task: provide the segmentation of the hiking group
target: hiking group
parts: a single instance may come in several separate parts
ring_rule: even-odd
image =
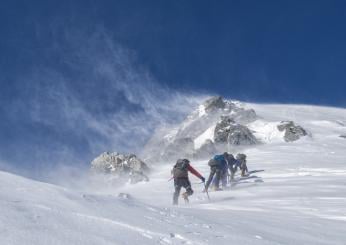
[[[205,187],[203,191],[208,193],[208,188],[211,186],[213,190],[218,191],[227,188],[227,183],[234,181],[234,176],[238,168],[241,170],[241,176],[243,177],[248,174],[248,170],[246,162],[246,155],[241,153],[240,153],[235,156],[227,152],[219,155],[215,155],[215,156],[207,162],[210,167],[210,173],[208,178],[206,182],[204,177],[195,169],[191,165],[189,159],[179,159],[174,166],[172,170],[172,173],[174,181],[174,186],[175,190],[173,196],[173,204],[177,205],[182,186],[186,190],[182,195],[186,203],[188,201],[188,197],[193,194],[191,183],[188,177],[188,171],[194,175],[201,180]],[[222,188],[220,188],[220,180],[221,182]]]

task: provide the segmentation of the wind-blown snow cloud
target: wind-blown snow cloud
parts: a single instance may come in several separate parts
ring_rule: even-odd
[[[20,86],[18,98],[12,101],[6,110],[7,117],[15,121],[34,129],[35,133],[27,137],[26,141],[22,142],[22,147],[30,147],[32,156],[28,157],[23,154],[22,159],[26,158],[26,165],[49,166],[62,164],[67,165],[84,165],[94,157],[104,151],[139,152],[156,127],[177,122],[183,119],[186,114],[205,98],[203,95],[191,94],[170,89],[158,83],[146,68],[138,64],[135,53],[118,44],[102,27],[90,34],[80,31],[68,30],[45,52],[52,57],[52,61],[47,64],[34,64],[29,73],[21,74],[17,79]]]

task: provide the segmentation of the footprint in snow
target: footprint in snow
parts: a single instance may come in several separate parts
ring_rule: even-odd
[[[130,194],[126,193],[119,193],[118,196],[120,198],[128,200],[132,200],[133,198]]]
[[[203,227],[208,229],[212,229],[212,226],[207,224],[203,224]]]

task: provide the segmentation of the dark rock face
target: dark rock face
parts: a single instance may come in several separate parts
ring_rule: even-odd
[[[215,128],[214,135],[214,141],[217,143],[226,143],[227,141],[230,130],[235,124],[234,120],[229,117],[225,116],[223,117],[221,117],[221,121],[217,123]]]
[[[338,137],[345,138],[346,140],[346,135],[341,135]]]
[[[140,181],[147,181],[150,179],[144,174],[148,174],[150,170],[148,166],[143,161],[138,158],[133,154],[126,155],[124,154],[104,152],[98,157],[93,160],[91,164],[91,170],[96,173],[109,174],[123,180],[130,180],[130,183],[136,183]]]
[[[227,140],[228,144],[233,145],[253,145],[259,143],[258,141],[249,129],[245,126],[237,124],[236,126],[231,129]]]
[[[215,112],[219,112],[224,115],[228,115],[230,117],[235,121],[239,123],[251,122],[257,119],[257,115],[253,109],[247,109],[243,108],[231,101],[226,100],[224,99],[220,96],[216,96],[209,99],[205,101],[203,105],[204,105],[206,113],[211,114],[214,118],[215,116],[217,117],[221,115],[215,115]]]
[[[206,112],[210,112],[219,109],[224,109],[226,107],[226,103],[225,102],[221,96],[215,96],[217,97],[213,97],[205,101],[204,104]]]
[[[225,144],[225,143],[233,145],[251,145],[256,144],[259,142],[258,141],[252,133],[246,126],[235,123],[234,120],[227,116],[225,117],[221,117],[221,121],[216,125],[214,133],[214,139],[215,143],[221,144]]]
[[[306,130],[301,127],[302,126],[296,125],[295,125],[293,121],[282,121],[277,127],[280,132],[285,131],[284,140],[287,142],[292,142],[298,140],[303,136],[306,136],[307,134]]]
[[[194,158],[207,158],[213,155],[217,152],[217,150],[212,140],[208,139],[201,145],[201,147],[195,151]]]

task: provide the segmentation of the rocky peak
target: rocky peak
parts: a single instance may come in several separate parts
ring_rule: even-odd
[[[226,106],[226,104],[224,100],[221,96],[215,96],[205,101],[203,105],[204,105],[205,109],[206,112],[210,112],[219,109],[224,109]]]
[[[189,115],[187,117],[181,124],[175,126],[173,130],[167,131],[163,133],[159,130],[153,136],[143,150],[143,157],[151,161],[174,159],[177,157],[196,155],[200,155],[200,144],[195,145],[195,141],[202,135],[205,134],[206,139],[209,139],[213,142],[204,142],[203,149],[211,152],[214,151],[212,143],[218,143],[219,147],[222,141],[224,145],[227,144],[228,131],[224,138],[218,142],[214,142],[213,131],[216,125],[218,124],[217,128],[225,128],[231,124],[236,124],[232,127],[234,136],[235,132],[240,132],[251,136],[251,138],[247,140],[238,135],[236,140],[231,139],[229,140],[235,144],[241,144],[247,142],[246,144],[251,144],[248,142],[256,142],[255,138],[249,130],[246,131],[247,127],[238,125],[245,125],[256,120],[257,116],[254,110],[245,108],[240,102],[225,99],[220,96],[216,96],[208,99]],[[234,131],[236,129],[240,129],[238,131]],[[211,131],[211,135],[207,133]]]
[[[277,127],[279,131],[283,131],[285,132],[284,139],[286,142],[290,142],[295,141],[299,139],[303,136],[306,136],[307,134],[306,130],[300,126],[295,124],[293,121],[282,121]]]
[[[148,174],[150,170],[146,163],[145,163],[134,154],[122,154],[114,152],[113,153],[105,152],[96,158],[91,162],[91,169],[94,173],[109,174],[116,177],[120,180],[130,180],[131,183],[136,183],[140,181],[147,181],[148,177],[144,174]]]

